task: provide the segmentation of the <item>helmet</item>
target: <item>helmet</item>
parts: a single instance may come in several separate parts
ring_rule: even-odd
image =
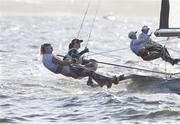
[[[149,27],[145,25],[146,26],[143,26],[141,30],[142,32],[145,31],[149,31],[150,28]]]
[[[136,35],[137,31],[135,32],[129,32],[128,37],[131,39],[135,39],[136,37]]]

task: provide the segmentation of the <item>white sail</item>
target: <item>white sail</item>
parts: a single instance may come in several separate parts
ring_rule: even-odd
[[[170,3],[170,7],[169,22],[169,28],[180,28],[180,0],[171,0],[169,1]]]

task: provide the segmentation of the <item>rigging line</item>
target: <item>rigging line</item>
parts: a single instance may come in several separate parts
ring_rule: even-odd
[[[165,44],[167,42],[164,40],[161,42],[161,41],[157,43]],[[171,41],[167,43],[172,43],[170,44],[175,43],[180,42],[178,41]],[[157,41],[156,40],[156,42],[157,42]]]
[[[142,71],[155,73],[159,74],[168,75],[172,75],[172,73],[163,72],[159,71],[155,71],[147,69],[140,68],[136,67],[132,67],[118,64],[108,63],[107,62],[95,61],[96,62],[102,64],[109,65],[113,66],[126,68],[138,70]]]
[[[164,43],[164,44],[167,44],[167,39],[166,40],[156,41],[157,43],[162,43],[163,44]],[[174,52],[180,52],[179,50],[176,50],[169,47],[165,47],[170,50]],[[171,41],[172,44],[173,42],[176,43],[177,41]],[[172,39],[168,39],[168,41]],[[163,43],[162,42],[163,42]],[[164,43],[165,42],[165,43]]]
[[[83,26],[85,19],[86,16],[90,6],[91,0],[89,0],[88,3],[87,7],[82,20],[80,27],[78,32],[77,37],[78,38],[83,27]]]
[[[92,56],[99,55],[109,58],[118,59],[121,57],[119,56],[114,56],[116,55],[111,56],[113,55],[109,55],[105,54],[107,55],[101,54],[95,54],[94,52],[90,52],[93,53],[88,55],[88,56]]]
[[[180,52],[179,50],[175,50],[176,49],[170,48],[170,47],[166,47],[168,49],[174,52]],[[161,40],[161,41],[155,41],[161,43],[163,42],[164,44],[167,44],[167,39],[166,40]],[[177,41],[171,41],[172,44],[174,42],[176,43]],[[173,39],[168,39],[168,41]],[[175,39],[175,38],[174,38]],[[165,43],[164,42],[165,42]]]
[[[94,18],[92,23],[88,37],[86,45],[87,48],[88,44],[88,43],[90,39],[93,27],[94,27],[95,19],[96,21],[97,14],[99,10],[101,2],[101,0],[98,0],[98,4],[97,7]]]
[[[167,41],[167,40],[168,39],[166,39],[157,41],[155,42],[163,43]],[[172,40],[177,39],[179,38],[174,37],[176,38],[169,38],[168,40]],[[176,41],[171,41],[171,43],[174,42],[178,42]]]
[[[173,73],[170,75],[179,75],[180,73],[180,72],[176,72],[178,73]]]
[[[180,74],[180,72],[176,73],[170,73],[158,71],[154,71],[152,70],[146,69],[135,67],[128,66],[124,65],[117,64],[104,62],[95,60],[94,61],[101,64],[114,66],[119,67],[127,68],[137,70],[148,72],[157,73],[157,74],[170,75],[176,75]],[[56,56],[65,57],[63,55],[59,55],[59,54]]]
[[[105,54],[107,55],[101,54],[99,54],[99,55],[109,58],[115,59],[115,61],[121,60],[120,61],[126,62],[127,61],[123,61],[121,58],[121,56],[113,55],[109,55]],[[153,62],[149,62],[152,63],[150,64],[156,66],[158,65],[153,63]],[[136,64],[134,62],[134,65],[138,65],[139,67],[140,65],[136,63]],[[91,54],[89,56],[93,55],[95,54]],[[145,67],[143,66],[141,64],[141,67]],[[93,53],[93,52],[92,51],[92,53]]]
[[[166,40],[165,45],[164,43],[164,48],[166,48],[166,45],[169,39],[169,36]],[[165,72],[167,72],[167,68],[166,61],[164,67]],[[166,80],[168,76],[169,75],[166,75]],[[164,49],[162,50],[165,52],[166,52]],[[165,56],[165,55],[164,54],[164,56]],[[171,73],[171,75],[172,75],[172,74]]]
[[[98,53],[90,51],[93,53],[88,56],[99,55],[112,52],[116,52],[117,51],[129,49],[129,47],[126,48],[116,49],[102,52],[96,52]]]

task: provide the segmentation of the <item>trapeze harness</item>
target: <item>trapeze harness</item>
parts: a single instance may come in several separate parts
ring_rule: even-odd
[[[81,56],[87,52],[88,51],[84,50],[79,53],[77,49],[75,48],[71,48],[68,52],[66,56],[65,54],[65,58],[64,56],[63,60],[74,61],[75,64],[78,60],[79,60]],[[82,63],[81,61],[80,63]]]

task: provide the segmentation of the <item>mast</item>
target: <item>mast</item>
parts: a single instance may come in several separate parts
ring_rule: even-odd
[[[168,29],[169,27],[169,12],[170,8],[169,4],[169,0],[163,0],[161,1],[161,5],[160,20],[159,29]]]
[[[159,29],[157,29],[154,33],[156,37],[180,37],[180,28],[169,28],[169,19],[170,5],[169,0],[163,0],[161,1],[161,5],[160,20]],[[180,17],[176,17],[179,18],[180,18]]]

